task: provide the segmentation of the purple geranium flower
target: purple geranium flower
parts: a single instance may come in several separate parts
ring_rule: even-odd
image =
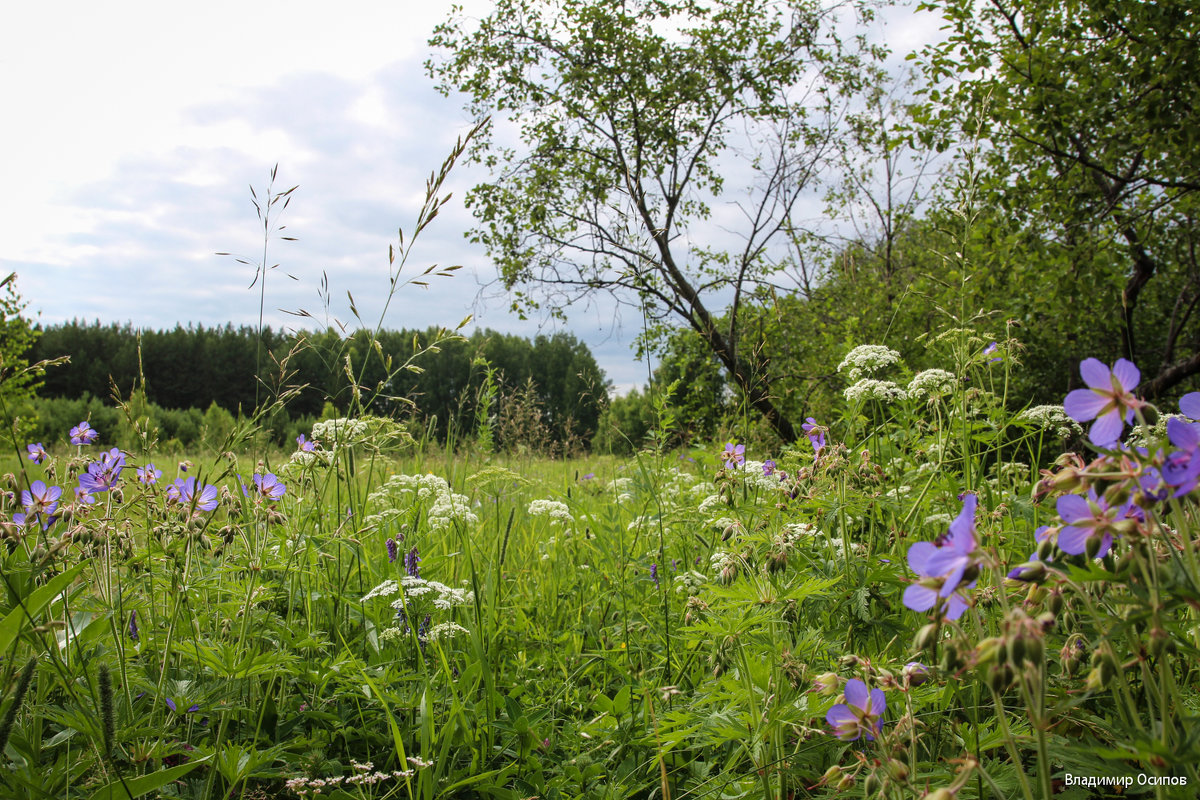
[[[88,465],[87,471],[79,476],[79,486],[89,493],[101,493],[113,488],[119,480],[120,474],[125,464],[125,457],[118,448],[114,448],[101,455],[99,460]]]
[[[252,480],[260,497],[270,500],[277,500],[285,494],[286,490],[286,486],[272,473],[268,473],[264,475],[255,473],[252,477]],[[243,489],[244,493],[248,494],[248,488],[243,485]]]
[[[1101,447],[1112,447],[1122,434],[1125,423],[1133,421],[1135,411],[1144,404],[1132,394],[1140,379],[1140,372],[1132,362],[1122,358],[1118,360],[1111,369],[1095,358],[1089,358],[1080,363],[1081,376],[1090,388],[1073,390],[1065,397],[1064,412],[1078,423],[1096,419],[1089,432],[1090,442]]]
[[[964,578],[970,580],[967,588],[974,587],[974,574],[977,564],[978,554],[974,531],[974,516],[978,501],[974,492],[962,495],[963,508],[950,526],[948,533],[935,542],[916,542],[908,551],[909,567],[922,579],[906,588],[903,598],[904,605],[913,611],[924,612],[934,607],[942,600],[947,600],[946,619],[955,620],[966,610],[967,602],[957,591]]]
[[[814,449],[815,454],[814,459],[818,459],[826,444],[825,429],[817,424],[815,418],[809,416],[801,426]]]
[[[315,451],[317,444],[316,442],[307,440],[305,434],[301,433],[296,440],[300,451],[305,452],[311,452]]]
[[[206,485],[197,492],[197,478],[193,477],[176,479],[167,490],[168,501],[191,507],[193,504],[197,510],[210,511],[216,508],[218,504],[218,491],[216,487],[211,485]]]
[[[35,444],[27,444],[27,458],[35,464],[42,464],[48,457],[48,453],[45,448],[43,443],[39,442]]]
[[[163,475],[162,470],[156,468],[153,463],[147,463],[145,466],[137,468],[136,472],[138,481],[146,485],[156,485]]]
[[[768,459],[762,463],[762,469],[765,477],[769,477],[775,473],[777,464],[772,460]]]
[[[737,444],[736,446],[731,442],[726,444],[723,452],[721,455],[726,469],[731,469],[744,463],[745,459],[744,455],[745,449],[745,444]]]
[[[1173,417],[1167,420],[1167,430],[1170,443],[1179,449],[1170,454],[1163,463],[1161,474],[1163,482],[1174,489],[1173,496],[1178,497],[1189,493],[1196,488],[1200,472],[1200,456],[1196,453],[1200,445],[1200,423],[1189,423]]]
[[[12,518],[13,522],[18,525],[24,525],[39,519],[43,530],[47,529],[56,520],[53,515],[57,508],[63,490],[57,486],[48,486],[43,480],[37,480],[32,483],[29,490],[21,491],[21,501],[24,511],[14,514]]]
[[[831,727],[835,736],[844,741],[854,741],[863,736],[872,741],[881,731],[881,718],[886,708],[886,697],[881,689],[868,690],[864,682],[858,679],[852,679],[847,682],[844,692],[845,703],[836,704],[829,711],[826,718]]]
[[[925,683],[931,676],[931,672],[928,667],[919,662],[908,662],[903,669],[902,674],[907,680],[909,686],[919,686]]]
[[[1098,496],[1093,487],[1086,498],[1078,495],[1065,495],[1058,498],[1056,505],[1059,516],[1066,525],[1061,528],[1058,535],[1058,546],[1063,552],[1073,555],[1085,553],[1089,538],[1098,537],[1099,546],[1093,557],[1102,557],[1108,552],[1113,541],[1113,523],[1124,516],[1124,507],[1110,508],[1104,497]]]
[[[90,427],[88,421],[83,421],[69,431],[71,444],[76,446],[89,445],[95,441],[98,437],[98,432]]]

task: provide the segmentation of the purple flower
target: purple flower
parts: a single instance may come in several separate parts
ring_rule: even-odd
[[[414,545],[410,551],[405,555],[404,564],[406,572],[409,576],[420,578],[419,565],[421,558],[419,557],[418,548]]]
[[[386,545],[389,563],[394,563],[398,554],[398,547],[395,539],[389,537],[386,541]]]
[[[27,444],[27,458],[35,464],[42,464],[48,458],[48,454],[42,442],[34,444]]]
[[[37,480],[32,483],[29,490],[21,491],[21,503],[25,512],[13,514],[12,521],[18,525],[24,525],[38,519],[44,531],[56,520],[53,515],[57,508],[63,490],[57,486],[48,486],[43,480]]]
[[[881,718],[886,708],[886,697],[881,689],[868,690],[865,684],[860,679],[852,679],[847,682],[844,692],[845,703],[836,704],[829,711],[826,718],[838,739],[845,741],[854,741],[863,736],[872,741],[881,731]]]
[[[102,493],[114,487],[119,480],[120,474],[125,464],[124,456],[119,449],[113,448],[108,452],[101,455],[99,460],[88,465],[87,471],[79,476],[79,486],[89,493]]]
[[[909,686],[919,686],[927,682],[931,675],[929,668],[919,662],[908,662],[903,669],[902,674],[907,680]]]
[[[1193,420],[1200,420],[1200,392],[1192,392],[1183,396],[1179,401],[1179,407],[1181,412],[1189,418]]]
[[[916,542],[908,551],[909,567],[922,579],[906,588],[903,597],[903,604],[913,611],[924,612],[946,599],[948,605],[946,619],[955,620],[966,610],[967,602],[957,591],[964,579],[971,580],[967,588],[973,587],[978,555],[974,531],[974,516],[978,501],[974,492],[962,495],[963,508],[950,526],[947,534],[934,542]]]
[[[809,416],[801,427],[814,449],[815,454],[814,459],[819,459],[821,452],[826,445],[825,429],[817,424],[815,418]]]
[[[580,480],[587,481],[594,480],[595,476],[594,472],[588,472],[581,477]]]
[[[298,436],[296,440],[300,451],[305,452],[311,452],[315,451],[317,443],[314,441],[308,441],[303,433]]]
[[[775,473],[777,464],[772,460],[769,459],[763,462],[762,467],[763,473],[765,477],[769,477]]]
[[[1060,529],[1058,536],[1058,546],[1063,552],[1073,555],[1086,553],[1088,539],[1097,538],[1099,546],[1093,557],[1103,557],[1109,550],[1113,541],[1113,523],[1124,515],[1124,507],[1110,508],[1105,498],[1098,496],[1093,487],[1086,498],[1078,495],[1065,495],[1058,498],[1056,508],[1061,520],[1067,524]]]
[[[218,492],[216,486],[206,485],[197,493],[197,479],[193,477],[176,479],[167,489],[167,501],[190,507],[194,505],[197,510],[210,511],[216,508],[218,504]]]
[[[90,427],[88,421],[83,421],[69,431],[71,444],[76,446],[89,445],[95,441],[98,437],[98,432]]]
[[[1162,482],[1175,489],[1173,496],[1178,497],[1189,493],[1196,488],[1200,472],[1200,456],[1196,453],[1200,445],[1200,423],[1187,423],[1173,417],[1167,420],[1168,437],[1172,445],[1179,449],[1171,453],[1163,462],[1161,474]]]
[[[997,351],[998,347],[997,342],[993,341],[983,350],[983,355],[987,356]],[[999,362],[1003,359],[997,355],[997,357],[991,358],[988,363],[994,363]]]
[[[136,472],[138,481],[146,485],[156,485],[163,475],[162,470],[157,469],[153,463],[147,463],[145,466],[137,468]]]
[[[277,500],[285,494],[286,490],[286,486],[279,480],[275,474],[269,473],[262,475],[257,473],[252,476],[252,480],[260,497],[270,500]],[[248,489],[243,484],[243,489],[244,493],[248,494]]]
[[[130,614],[130,618],[128,628],[128,634],[130,639],[135,642],[139,640],[139,631],[137,623],[137,613],[134,609]]]
[[[1135,411],[1144,404],[1132,394],[1140,379],[1140,372],[1132,362],[1122,358],[1117,360],[1111,369],[1095,358],[1089,358],[1080,363],[1081,376],[1090,388],[1073,390],[1065,397],[1064,412],[1078,423],[1096,419],[1089,432],[1089,441],[1100,447],[1109,447],[1117,441],[1123,432],[1125,423],[1133,421]]]
[[[731,469],[744,463],[745,459],[744,455],[745,449],[745,444],[738,444],[735,446],[731,441],[725,445],[723,453],[721,455],[726,469]]]
[[[656,587],[659,588],[660,584],[657,563],[652,563],[650,570],[650,575]]]

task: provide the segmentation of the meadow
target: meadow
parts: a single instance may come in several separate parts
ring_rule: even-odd
[[[742,798],[859,797],[882,798],[1195,797],[1198,775],[1197,659],[1200,577],[1195,531],[1199,395],[1185,395],[1180,414],[1139,401],[1133,364],[1082,363],[1083,388],[1054,406],[1008,411],[1005,387],[1019,365],[1017,341],[957,327],[927,342],[946,367],[913,373],[885,346],[854,347],[837,368],[850,385],[837,418],[807,421],[799,444],[769,453],[737,440],[667,450],[673,422],[669,392],[656,400],[657,430],[635,457],[563,460],[489,452],[486,437],[441,449],[389,419],[365,416],[320,421],[289,450],[253,452],[253,422],[238,426],[221,452],[164,461],[149,430],[124,450],[86,423],[5,457],[3,595],[0,601],[0,796],[7,798]]]

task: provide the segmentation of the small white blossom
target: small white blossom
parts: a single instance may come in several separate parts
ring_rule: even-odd
[[[384,581],[373,589],[367,594],[363,596],[362,601],[366,601],[378,597],[388,597],[396,594],[399,590],[399,586],[395,580],[388,579]]]
[[[907,388],[908,396],[914,399],[918,399],[924,396],[934,398],[954,393],[953,392],[957,383],[957,377],[951,372],[940,369],[930,369],[917,373],[911,380]]]
[[[536,499],[530,503],[527,510],[531,516],[548,516],[553,523],[565,522],[569,523],[574,521],[567,504],[557,501],[542,499]]]
[[[1066,439],[1074,435],[1082,435],[1083,429],[1076,421],[1067,416],[1062,406],[1050,404],[1031,407],[1023,411],[1018,415],[1018,419],[1027,421],[1044,430],[1054,432],[1058,437]]]
[[[891,402],[905,399],[905,392],[894,382],[865,378],[844,390],[844,397],[851,402],[858,402],[871,399],[879,400],[883,402]]]
[[[469,631],[460,625],[452,622],[444,622],[434,626],[429,630],[428,637],[429,641],[437,641],[441,639],[450,639],[454,638],[460,634],[469,635]]]
[[[848,370],[848,379],[856,381],[865,375],[872,374],[889,366],[899,363],[900,359],[899,353],[885,346],[877,345],[861,345],[851,350],[837,368],[838,373]]]

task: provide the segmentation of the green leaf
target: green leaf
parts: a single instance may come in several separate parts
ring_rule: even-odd
[[[210,755],[180,765],[130,779],[116,781],[102,788],[91,796],[91,800],[131,800],[145,795],[167,784],[177,780],[210,759]]]
[[[0,623],[0,652],[6,652],[22,631],[26,622],[33,622],[42,611],[55,599],[64,592],[84,567],[85,563],[80,563],[52,579],[29,595],[22,604],[18,604]]]

